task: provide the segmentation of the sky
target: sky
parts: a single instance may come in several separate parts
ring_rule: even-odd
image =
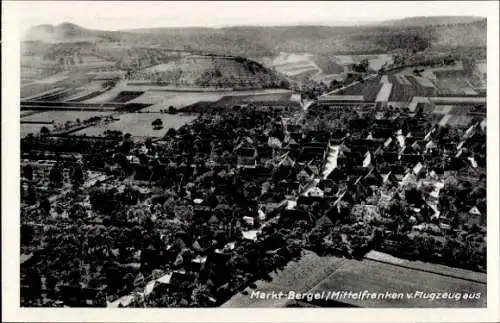
[[[486,16],[491,9],[491,1],[375,1],[344,2],[330,1],[197,1],[190,2],[132,1],[7,1],[2,4],[15,10],[20,22],[19,26],[22,33],[33,26],[41,24],[58,24],[64,22],[70,22],[91,29],[116,30],[123,29],[162,27],[216,27],[242,25],[283,25],[306,24],[337,25],[354,25],[415,16],[466,15]]]

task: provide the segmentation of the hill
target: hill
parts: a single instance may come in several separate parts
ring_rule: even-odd
[[[415,17],[368,26],[290,26],[268,27],[264,26],[213,28],[154,28],[109,32],[86,29],[72,24],[63,24],[56,26],[44,25],[32,28],[25,36],[25,40],[48,42],[74,42],[78,41],[101,42],[116,42],[130,47],[151,46],[181,50],[190,49],[216,54],[227,54],[254,57],[272,56],[280,52],[306,52],[316,54],[361,54],[384,53],[397,49],[407,49],[417,42],[419,49],[445,45],[462,47],[477,46],[486,46],[486,19],[478,17]]]
[[[49,43],[80,42],[90,42],[103,41],[118,40],[118,36],[122,34],[121,32],[117,32],[97,30],[87,29],[72,23],[62,23],[58,25],[51,25],[45,24],[36,26],[27,31],[23,39],[25,41],[37,41]]]
[[[210,87],[246,89],[251,88],[282,88],[288,86],[286,79],[255,61],[241,57],[208,55],[190,55],[180,59],[166,63],[156,65],[140,70],[133,74],[132,79],[138,81],[145,81],[158,83],[164,85],[172,85],[192,87]]]
[[[444,25],[467,24],[483,20],[485,19],[484,17],[472,16],[437,16],[429,17],[422,16],[418,17],[412,17],[394,20],[385,21],[378,24],[384,26],[403,27],[426,26]]]

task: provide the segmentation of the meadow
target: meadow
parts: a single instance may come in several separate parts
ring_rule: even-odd
[[[111,123],[94,126],[80,130],[72,135],[103,136],[106,130],[120,131],[124,133],[129,133],[135,137],[163,137],[170,127],[176,129],[194,120],[198,116],[192,115],[186,115],[178,114],[174,115],[155,113],[126,113],[124,114],[116,115],[115,118],[120,119]],[[153,129],[152,122],[157,119],[161,119],[163,123],[163,128],[158,130]]]

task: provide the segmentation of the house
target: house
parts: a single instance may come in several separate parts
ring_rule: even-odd
[[[318,227],[331,227],[334,225],[332,221],[327,215],[323,215],[315,221],[315,226]]]
[[[322,197],[324,196],[324,192],[318,187],[310,187],[304,194],[305,196],[316,197]]]
[[[246,168],[255,168],[257,165],[258,150],[255,148],[249,145],[240,145],[236,151],[237,157],[237,167]]]
[[[106,301],[104,297],[103,289],[83,288],[79,286],[69,285],[63,285],[61,288],[61,294],[64,304],[69,306],[76,307],[106,307]]]

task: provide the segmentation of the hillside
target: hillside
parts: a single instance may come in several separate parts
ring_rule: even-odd
[[[165,48],[182,50],[189,49],[218,54],[228,54],[255,57],[271,56],[281,52],[306,52],[316,54],[358,54],[383,53],[396,49],[404,49],[415,46],[412,43],[419,43],[418,47],[449,46],[467,47],[472,46],[486,46],[486,19],[473,17],[415,17],[368,26],[344,26],[340,27],[320,26],[242,27],[212,28],[155,28],[110,32],[85,29],[72,24],[63,24],[56,26],[45,25],[32,28],[25,36],[25,40],[48,42],[74,42],[78,41],[99,42],[114,42],[131,47],[157,46]]]
[[[191,55],[174,61],[149,67],[138,71],[131,78],[137,81],[147,81],[167,85],[172,85],[193,87],[245,88],[280,88],[287,87],[286,79],[256,62],[242,57],[223,56]]]
[[[421,17],[412,17],[394,20],[385,21],[379,24],[384,26],[405,27],[423,26],[446,25],[463,24],[467,24],[483,20],[485,19],[483,17],[473,16],[441,16],[427,17],[423,16]]]
[[[62,23],[58,25],[39,25],[32,28],[25,34],[23,40],[26,41],[38,41],[50,43],[70,42],[92,42],[103,41],[118,40],[117,36],[121,35],[121,32],[116,32],[106,31],[87,29],[72,23]]]

